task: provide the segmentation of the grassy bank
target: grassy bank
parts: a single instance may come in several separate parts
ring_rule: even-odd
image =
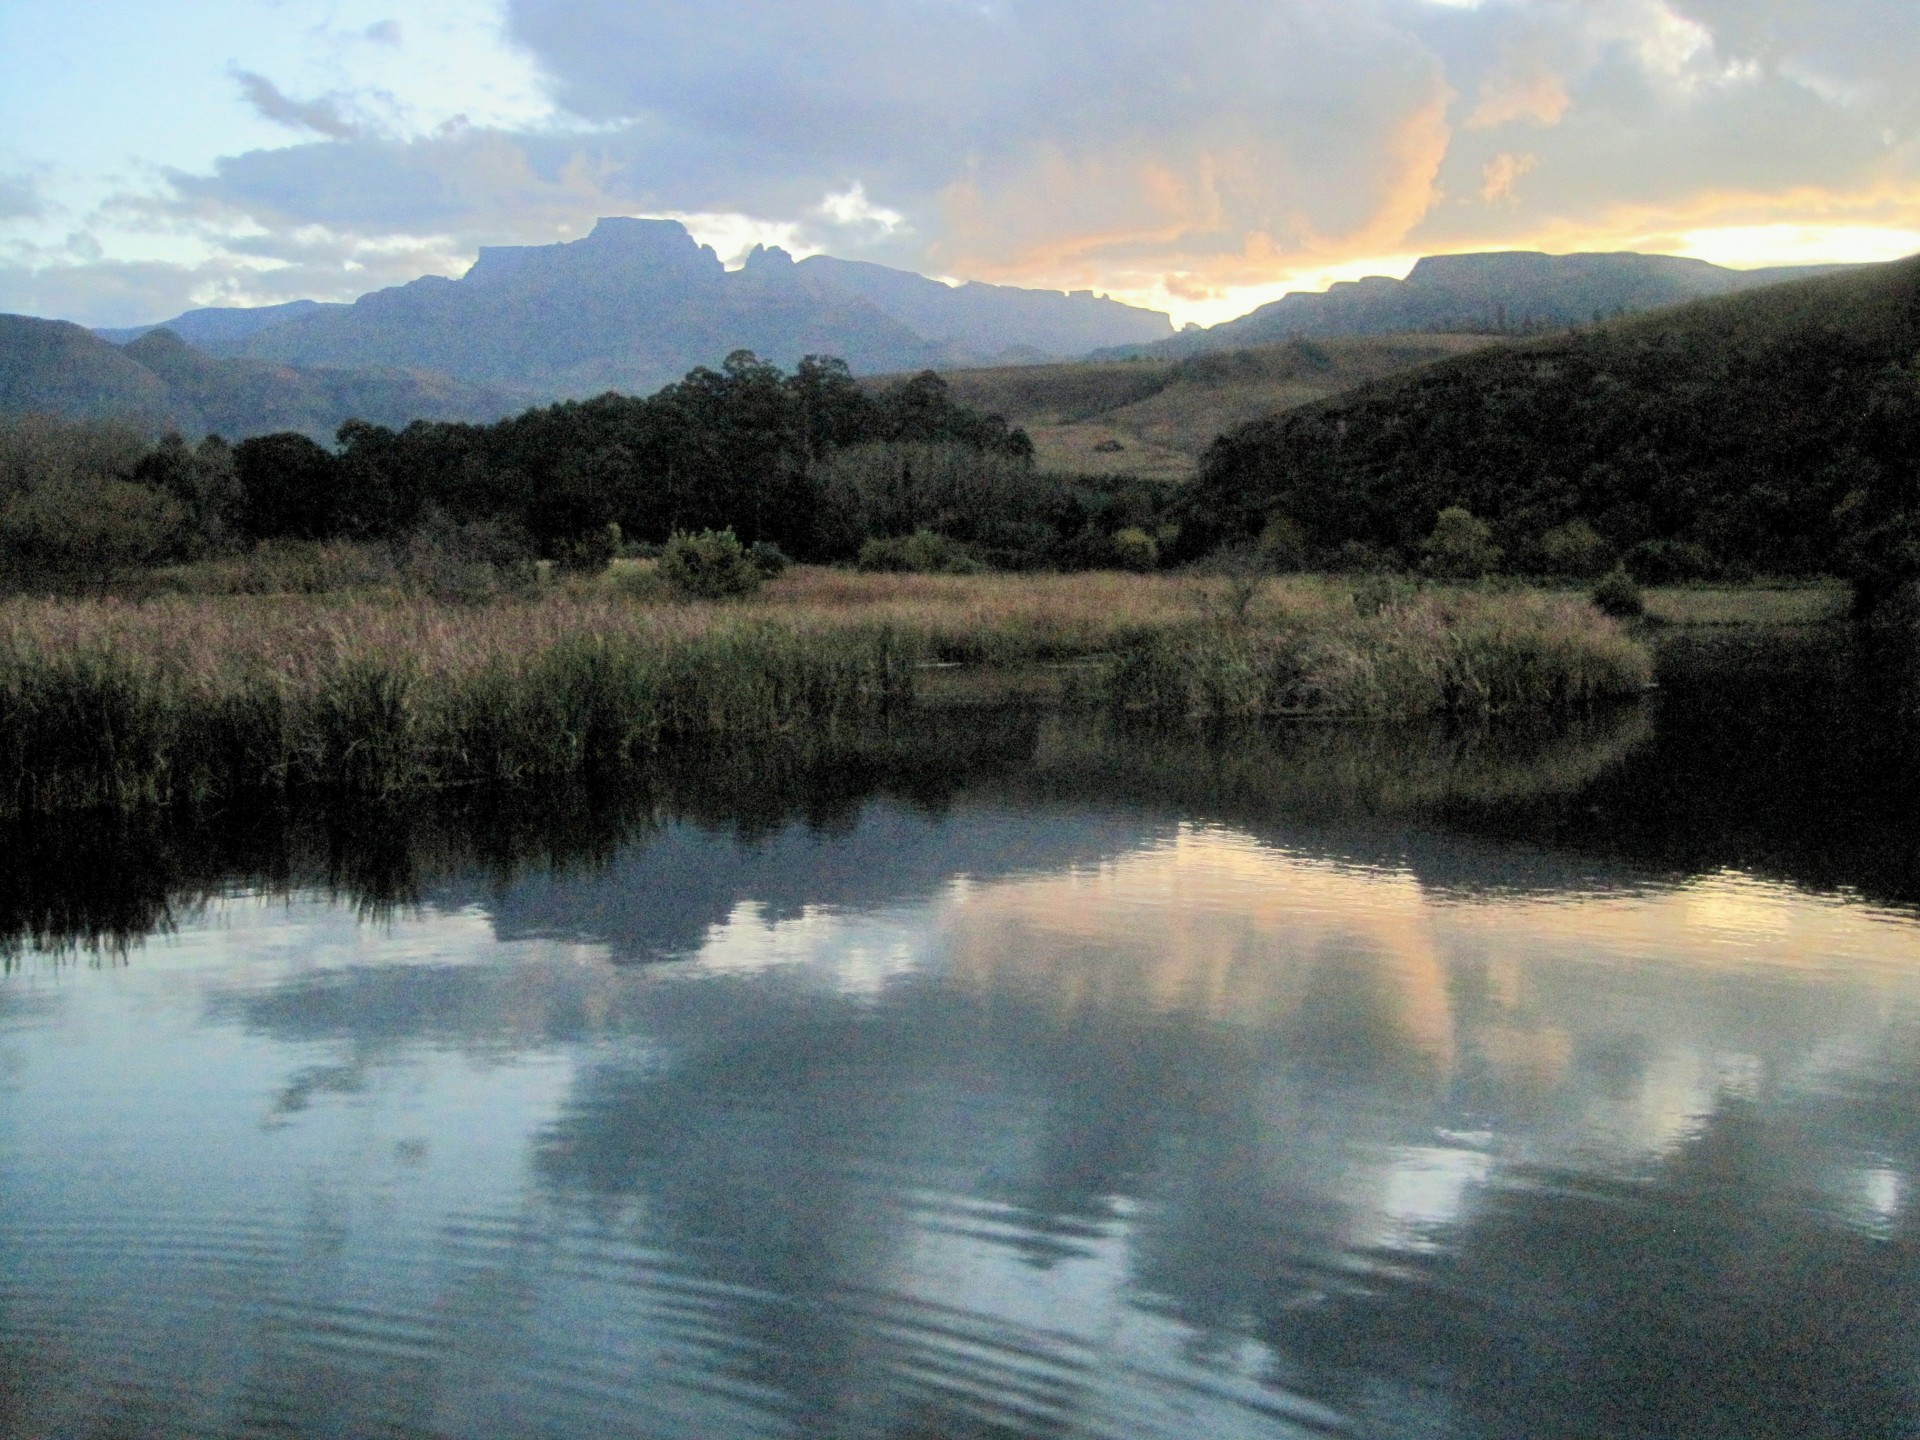
[[[583,591],[465,606],[385,595],[158,598],[142,602],[17,600],[0,605],[0,807],[12,812],[217,799],[262,791],[390,795],[433,787],[613,772],[680,745],[743,746],[870,723],[912,702],[916,669],[929,661],[1015,662],[1106,655],[1106,701],[1173,717],[1307,713],[1394,716],[1571,705],[1637,690],[1649,676],[1646,654],[1611,623],[1577,602],[1540,596],[1415,591],[1359,597],[1343,583],[1302,580],[1261,585],[1125,575],[925,577],[798,570],[748,604],[670,605]]]
[[[1806,581],[1802,582],[1650,587],[1645,593],[1646,613],[1650,619],[1672,626],[1788,626],[1821,624],[1847,617],[1851,600],[1851,588],[1839,581]]]

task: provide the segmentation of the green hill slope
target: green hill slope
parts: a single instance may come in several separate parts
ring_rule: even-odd
[[[1523,558],[1547,530],[1584,519],[1621,552],[1644,542],[1692,543],[1713,563],[1777,572],[1854,571],[1899,544],[1920,457],[1920,258],[1690,304],[1555,337],[1498,347],[1365,386],[1355,392],[1254,423],[1226,436],[1208,452],[1190,499],[1189,545],[1252,537],[1275,515],[1289,516],[1322,554],[1357,540],[1409,561],[1442,508],[1460,503],[1491,522],[1510,557]]]
[[[1485,335],[1415,335],[1295,342],[1172,360],[1101,361],[943,371],[954,400],[1025,428],[1035,443],[1037,463],[1044,469],[1091,475],[1131,474],[1151,478],[1185,479],[1196,473],[1201,455],[1217,437],[1250,421],[1409,369],[1498,343]]]

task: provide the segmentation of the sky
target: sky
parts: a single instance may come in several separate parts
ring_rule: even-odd
[[[757,242],[882,262],[952,279],[1099,291],[1209,325],[1287,292],[1367,274],[1401,275],[1423,254],[1495,249],[1659,251],[1741,266],[1886,259],[1920,251],[1920,5],[1913,0],[807,0],[200,0],[174,7],[133,0],[0,0],[0,309],[104,325],[157,321],[194,305],[345,299],[424,274],[460,275],[483,244],[545,244],[584,235],[600,215],[675,216],[732,262]]]

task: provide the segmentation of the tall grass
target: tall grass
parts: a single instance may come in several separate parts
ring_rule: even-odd
[[[19,811],[215,799],[250,791],[335,791],[378,796],[443,785],[581,774],[636,763],[666,745],[822,732],[882,714],[910,700],[915,654],[885,626],[851,626],[820,634],[754,616],[698,619],[571,602],[473,608],[418,603],[18,603],[0,609],[0,809]]]
[[[1128,647],[1107,677],[1107,696],[1112,705],[1155,713],[1225,719],[1297,713],[1390,718],[1442,713],[1483,715],[1581,705],[1638,692],[1651,682],[1653,666],[1645,649],[1585,603],[1535,594],[1417,591],[1372,611],[1329,603],[1340,591],[1329,586],[1314,605],[1287,607],[1262,597],[1144,637]]]
[[[388,796],[437,787],[599,774],[646,764],[686,744],[742,749],[783,737],[820,737],[894,713],[913,700],[915,670],[928,659],[1011,663],[1090,656],[1114,656],[1108,694],[1116,707],[1182,715],[1482,713],[1576,703],[1639,689],[1649,675],[1645,652],[1587,606],[1538,596],[1419,593],[1362,616],[1344,584],[1300,580],[1235,591],[1233,582],[1116,575],[941,577],[802,571],[775,582],[754,603],[662,605],[579,589],[473,607],[387,594],[0,603],[0,812],[219,800],[258,791]]]

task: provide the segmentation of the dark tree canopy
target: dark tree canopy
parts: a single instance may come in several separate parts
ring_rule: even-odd
[[[1410,563],[1442,511],[1458,505],[1492,524],[1494,541],[1512,557],[1539,553],[1543,538],[1576,522],[1590,527],[1622,555],[1642,546],[1690,546],[1721,568],[1791,574],[1919,568],[1916,485],[1920,483],[1920,260],[1694,304],[1566,335],[1477,352],[1250,425],[1216,442],[1191,493],[1185,534],[1188,549],[1255,537],[1279,515],[1293,522],[1320,555],[1357,541]]]

